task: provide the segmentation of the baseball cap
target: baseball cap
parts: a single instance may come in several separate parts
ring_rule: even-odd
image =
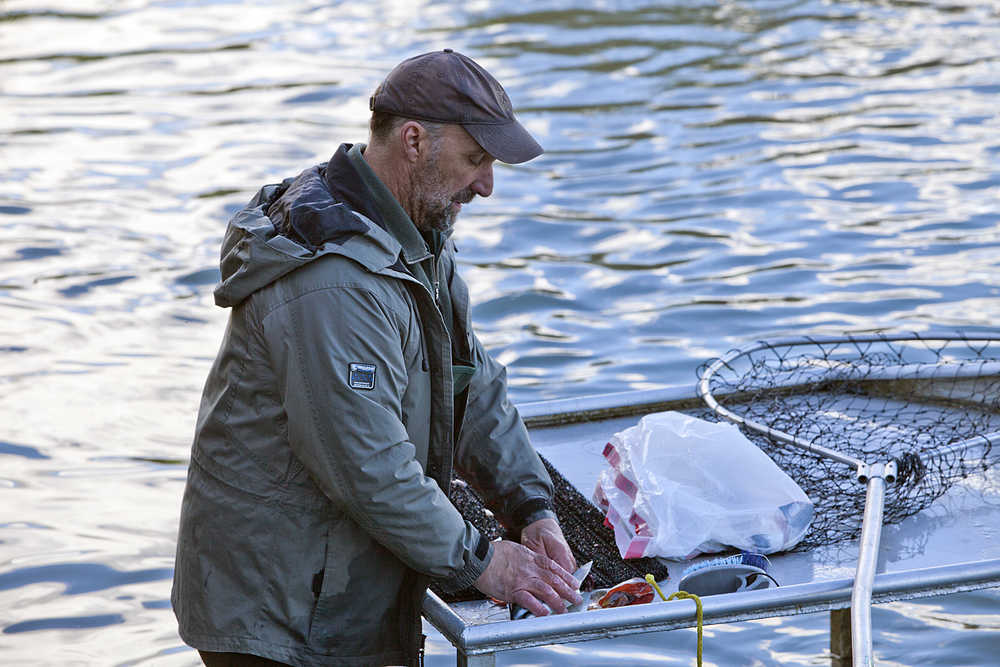
[[[503,162],[513,164],[531,160],[543,152],[542,147],[515,118],[509,97],[496,79],[469,57],[449,49],[414,56],[403,61],[392,70],[370,98],[370,109],[419,120],[461,125],[490,155]]]

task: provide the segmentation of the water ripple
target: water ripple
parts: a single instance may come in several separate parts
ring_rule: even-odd
[[[80,11],[75,2],[8,0],[1,20],[4,121],[0,130],[0,401],[5,427],[0,453],[7,465],[0,484],[25,524],[6,524],[0,548],[0,580],[11,587],[57,585],[68,592],[21,603],[5,628],[10,660],[29,662],[45,630],[60,630],[53,663],[106,654],[106,637],[117,637],[122,665],[161,659],[180,650],[165,601],[169,571],[136,563],[172,559],[174,525],[201,387],[224,330],[226,314],[212,300],[224,221],[258,189],[328,158],[339,142],[365,139],[368,96],[390,66],[416,52],[449,46],[478,58],[502,79],[523,120],[548,151],[530,164],[496,167],[496,195],[468,206],[455,234],[481,338],[508,367],[515,400],[526,401],[692,382],[699,362],[747,340],[787,334],[917,330],[951,327],[995,332],[1000,316],[1000,182],[996,71],[1000,58],[1000,17],[993,3],[818,0],[542,1],[515,5],[490,0],[345,3],[120,0]],[[995,594],[969,595],[938,608],[876,609],[888,630],[878,637],[885,659],[915,665],[936,654],[973,664],[992,660]],[[737,642],[716,642],[718,664],[813,664],[824,659],[823,618],[779,622],[713,631]],[[652,663],[688,661],[689,638],[676,633],[608,648],[567,647],[526,651],[521,662],[619,664],[624,656]],[[11,564],[86,552],[91,563],[13,569]],[[141,601],[101,598],[101,594],[125,584],[147,587]],[[127,652],[140,631],[157,647]],[[430,656],[453,664],[453,653]],[[92,634],[67,630],[104,627]]]
[[[173,576],[173,568],[162,568],[132,571],[119,571],[106,565],[97,563],[62,563],[21,569],[0,573],[0,591],[12,589],[44,582],[55,582],[65,584],[65,595],[77,595],[130,584],[168,579]]]

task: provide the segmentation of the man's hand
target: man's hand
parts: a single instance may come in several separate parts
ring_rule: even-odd
[[[576,583],[571,574],[556,562],[541,553],[537,553],[514,541],[502,540],[493,544],[494,553],[486,569],[475,582],[475,587],[485,594],[495,598],[520,605],[538,617],[547,615],[550,609],[558,613],[563,613],[567,605],[582,602]]]
[[[561,567],[569,572],[575,571],[577,567],[575,560],[557,521],[551,518],[544,518],[530,524],[522,530],[521,543],[536,553],[542,554],[557,562]]]

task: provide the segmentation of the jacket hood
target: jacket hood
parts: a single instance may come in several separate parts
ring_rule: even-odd
[[[281,183],[264,186],[249,203],[230,220],[222,243],[220,264],[221,282],[214,291],[216,305],[224,307],[236,306],[255,292],[287,274],[327,254],[340,254],[350,257],[373,272],[379,272],[398,263],[400,245],[376,220],[360,212],[338,197],[345,185],[330,182],[335,175],[358,176],[346,160],[346,143],[326,165],[315,166]]]

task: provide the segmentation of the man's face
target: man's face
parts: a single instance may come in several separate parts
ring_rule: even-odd
[[[493,186],[493,158],[459,125],[445,125],[436,145],[413,173],[411,183],[411,216],[416,226],[423,231],[435,230],[446,231],[452,227],[463,204],[469,203],[476,194],[486,198],[491,194]]]

